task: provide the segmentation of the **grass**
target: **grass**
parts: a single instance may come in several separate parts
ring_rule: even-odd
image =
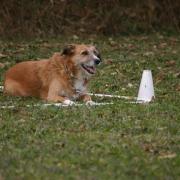
[[[95,43],[101,49],[104,62],[99,68],[98,72],[91,82],[90,87],[91,92],[136,96],[141,76],[143,69],[151,69],[153,73],[156,97],[155,101],[148,105],[130,104],[125,100],[94,98],[99,102],[105,102],[114,101],[113,105],[102,106],[98,107],[71,107],[67,108],[47,107],[25,107],[26,104],[44,103],[42,101],[32,98],[4,97],[2,93],[0,95],[0,105],[15,105],[16,107],[12,109],[0,109],[0,179],[110,179],[180,179],[180,106],[179,102],[180,98],[180,36],[163,36],[155,33],[154,35],[144,36],[101,38],[96,38],[82,39],[75,36],[64,39],[59,38],[42,40],[40,39],[32,41],[1,41],[0,46],[0,50],[1,56],[0,61],[6,65],[5,67],[0,69],[0,82],[3,83],[3,72],[15,63],[29,59],[36,59],[50,57],[52,53],[61,49],[65,43]]]

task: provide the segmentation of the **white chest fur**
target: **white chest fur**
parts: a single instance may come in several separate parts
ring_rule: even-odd
[[[74,86],[74,87],[78,93],[84,93],[86,90],[84,79],[77,79],[76,81],[75,79]]]

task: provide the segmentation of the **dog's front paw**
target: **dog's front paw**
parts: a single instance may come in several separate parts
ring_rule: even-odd
[[[90,100],[91,101],[87,101],[86,104],[87,105],[92,106],[96,104],[95,102]]]
[[[64,100],[63,104],[71,106],[75,104],[74,102],[68,99],[67,99],[65,100]]]

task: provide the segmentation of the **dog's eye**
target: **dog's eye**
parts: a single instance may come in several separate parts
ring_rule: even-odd
[[[88,55],[89,54],[88,51],[82,51],[81,54],[84,55]]]
[[[99,52],[95,51],[93,51],[96,56],[101,59]]]
[[[99,53],[97,51],[93,51],[93,53],[97,56],[99,56]]]

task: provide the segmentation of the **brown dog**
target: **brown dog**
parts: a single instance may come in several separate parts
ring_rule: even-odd
[[[6,72],[5,76],[4,89],[4,93],[15,96],[28,96],[39,97],[45,100],[52,102],[62,102],[69,105],[74,104],[73,100],[81,99],[85,102],[92,102],[90,97],[87,93],[87,84],[90,78],[96,71],[96,67],[101,61],[99,53],[95,47],[90,45],[67,45],[61,53],[56,53],[49,59],[42,60],[38,61],[31,61],[23,62],[19,63],[12,67]]]

